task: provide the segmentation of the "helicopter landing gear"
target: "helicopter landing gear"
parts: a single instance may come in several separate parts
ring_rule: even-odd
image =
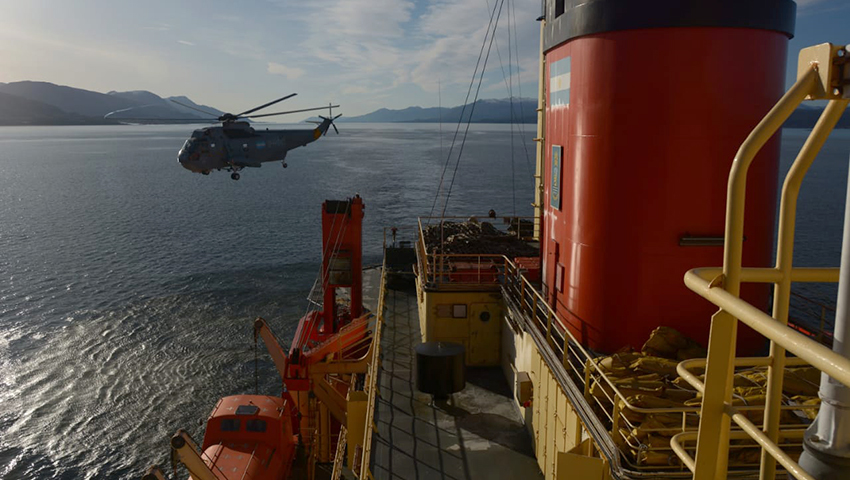
[[[240,178],[240,174],[235,172],[231,174],[231,179],[235,180],[239,180]]]
[[[288,164],[284,161],[283,163],[282,161],[282,166],[283,168],[287,168],[288,166]]]

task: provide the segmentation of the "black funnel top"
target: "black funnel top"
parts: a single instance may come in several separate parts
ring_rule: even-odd
[[[544,49],[548,50],[568,40],[586,35],[625,30],[683,27],[717,27],[771,30],[793,37],[795,25],[796,5],[793,0],[543,0],[547,26],[544,36]]]

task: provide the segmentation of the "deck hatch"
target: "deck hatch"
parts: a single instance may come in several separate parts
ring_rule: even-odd
[[[255,405],[242,405],[238,406],[235,415],[255,415],[259,413],[259,407]]]

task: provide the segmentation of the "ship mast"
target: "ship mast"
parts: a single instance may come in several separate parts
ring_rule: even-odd
[[[534,197],[534,215],[533,236],[535,240],[540,240],[543,222],[543,198],[544,188],[543,183],[545,156],[545,112],[546,108],[545,71],[544,36],[546,24],[545,14],[541,14],[539,19],[540,25],[540,45],[538,79],[537,133],[534,139],[536,143],[536,168],[534,178],[535,182]]]

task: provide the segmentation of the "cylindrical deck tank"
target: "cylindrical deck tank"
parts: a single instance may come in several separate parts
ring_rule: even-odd
[[[436,399],[444,399],[465,388],[465,349],[462,344],[447,342],[432,341],[419,344],[415,346],[416,358],[416,388],[421,391],[432,395]]]
[[[547,99],[542,250],[545,289],[561,320],[591,348],[611,352],[627,345],[639,348],[657,325],[671,326],[705,345],[715,307],[685,287],[682,275],[693,267],[722,265],[726,186],[732,161],[742,141],[783,94],[788,40],[793,32],[796,5],[790,0],[749,0],[745,2],[718,0],[546,0],[545,50]],[[744,266],[768,266],[772,264],[779,143],[778,135],[765,146],[750,168],[746,204]],[[741,325],[739,329],[740,353],[756,351],[763,342],[756,333]],[[744,285],[743,295],[756,306],[767,307],[769,290],[766,286]]]

